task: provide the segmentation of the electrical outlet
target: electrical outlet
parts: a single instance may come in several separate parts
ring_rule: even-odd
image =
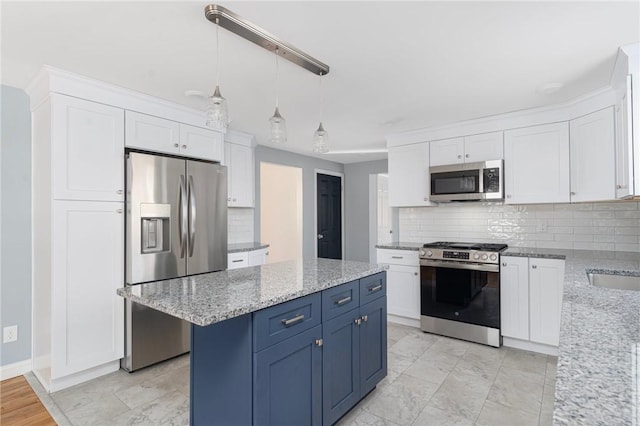
[[[544,220],[540,221],[539,221],[537,225],[537,232],[547,232],[547,222]]]
[[[18,340],[18,329],[17,325],[13,325],[13,326],[4,327],[3,332],[3,343],[7,343],[14,342]]]

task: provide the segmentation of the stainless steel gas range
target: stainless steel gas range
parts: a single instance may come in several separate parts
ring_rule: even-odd
[[[435,242],[424,245],[419,251],[420,261],[421,325],[423,331],[434,333],[498,347],[502,344],[500,329],[500,253],[507,248],[506,244]]]

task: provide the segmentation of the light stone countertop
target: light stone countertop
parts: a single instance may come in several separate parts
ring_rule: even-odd
[[[245,243],[236,243],[228,244],[228,253],[244,252],[257,250],[269,247],[269,244],[266,244],[258,242],[249,242]]]
[[[408,250],[412,250],[416,251],[423,247],[423,243],[403,242],[391,242],[393,243],[381,244],[374,246],[377,248],[385,249]]]
[[[510,248],[502,255],[556,258],[566,258],[564,287],[553,421],[553,425],[640,425],[640,292],[601,288],[590,284],[586,273],[595,272],[640,276],[640,253],[601,251]]]
[[[324,259],[306,259],[302,261],[289,261],[165,280],[125,287],[117,290],[118,295],[141,304],[201,326],[205,326],[259,310],[380,272],[384,271],[386,267],[361,262]]]

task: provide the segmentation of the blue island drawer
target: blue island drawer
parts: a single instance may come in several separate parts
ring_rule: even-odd
[[[386,272],[381,272],[374,275],[368,276],[360,279],[360,303],[362,305],[386,295]]]
[[[322,291],[322,313],[323,321],[333,318],[345,312],[347,312],[359,306],[359,296],[360,292],[359,287],[359,281],[356,280]]]
[[[321,293],[315,293],[258,311],[253,314],[253,351],[257,352],[272,345],[313,327],[321,323]]]

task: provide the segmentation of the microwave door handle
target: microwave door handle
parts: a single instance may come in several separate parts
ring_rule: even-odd
[[[190,175],[188,184],[189,186],[188,190],[189,198],[189,205],[188,209],[189,213],[189,257],[193,256],[196,234],[196,203],[194,191],[194,182],[193,177],[194,176]]]
[[[184,175],[180,175],[179,197],[178,216],[178,220],[180,228],[179,236],[180,254],[180,258],[184,258],[186,250],[187,226],[187,193],[186,184]]]
[[[479,170],[479,182],[478,193],[482,194],[486,192],[485,190],[484,181],[484,167],[480,167]]]

